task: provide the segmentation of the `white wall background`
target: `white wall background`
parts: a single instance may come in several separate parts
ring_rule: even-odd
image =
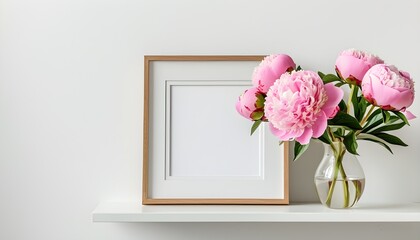
[[[267,54],[281,52],[288,53],[305,68],[332,72],[335,59],[340,50],[352,47],[367,50],[411,73],[415,80],[420,79],[419,57],[420,51],[420,0],[353,0],[349,1],[305,0],[286,1],[216,0],[209,1],[177,0],[172,1],[154,0],[125,1],[87,0],[40,1],[22,0],[0,0],[0,240],[29,239],[172,239],[317,239],[324,239],[328,235],[340,235],[340,239],[420,239],[420,224],[328,224],[320,223],[291,224],[263,223],[233,224],[137,224],[91,223],[91,212],[100,200],[140,200],[141,189],[143,54]],[[420,201],[420,184],[418,179],[420,142],[420,126],[418,119],[398,133],[410,146],[406,148],[394,148],[396,154],[390,155],[376,145],[367,144],[360,147],[361,160],[368,178],[366,192],[361,202],[383,202]],[[302,160],[291,165],[291,201],[310,201],[316,199],[312,181],[312,174],[321,154],[315,144]],[[420,117],[418,98],[411,109]]]

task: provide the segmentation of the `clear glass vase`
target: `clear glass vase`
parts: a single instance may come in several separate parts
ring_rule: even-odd
[[[341,208],[351,208],[358,202],[363,192],[365,184],[365,176],[362,168],[356,156],[346,151],[345,145],[341,142],[333,142],[331,145],[324,144],[324,156],[317,169],[314,178],[318,195],[322,204],[330,208],[340,209]]]

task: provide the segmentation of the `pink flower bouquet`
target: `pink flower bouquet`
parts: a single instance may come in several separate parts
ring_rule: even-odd
[[[267,56],[254,71],[253,78],[253,87],[247,90],[240,96],[236,106],[238,113],[255,122],[251,128],[251,135],[262,122],[268,122],[271,132],[282,141],[295,141],[295,160],[307,149],[311,138],[318,139],[327,144],[334,142],[342,142],[350,153],[357,155],[357,140],[367,140],[375,142],[392,152],[388,144],[407,146],[402,140],[395,136],[384,132],[399,129],[408,124],[408,121],[416,117],[406,109],[414,102],[414,83],[409,74],[399,70],[394,66],[385,64],[379,57],[359,50],[350,49],[342,52],[336,60],[335,68],[337,75],[298,69],[291,56],[280,54]],[[343,99],[344,94],[341,86],[350,86],[350,94],[346,103]]]
[[[326,74],[302,69],[296,65],[290,56],[282,54],[267,56],[255,70],[252,79],[253,87],[243,93],[236,104],[236,110],[244,117],[254,122],[251,128],[251,134],[257,129],[262,122],[268,122],[268,126],[272,133],[281,141],[294,141],[294,160],[298,159],[307,149],[311,139],[317,139],[325,143],[326,152],[315,175],[315,181],[320,199],[323,204],[332,208],[348,208],[352,206],[360,199],[364,186],[364,174],[356,158],[352,161],[347,160],[350,156],[346,152],[357,155],[358,141],[363,140],[377,143],[391,152],[390,144],[403,146],[407,146],[401,139],[386,132],[397,130],[409,124],[408,120],[416,117],[406,109],[412,105],[414,98],[414,82],[408,73],[399,70],[394,66],[386,64],[377,56],[361,51],[350,49],[342,52],[337,59],[335,65],[336,74]],[[343,100],[344,92],[342,86],[350,87],[347,101]]]

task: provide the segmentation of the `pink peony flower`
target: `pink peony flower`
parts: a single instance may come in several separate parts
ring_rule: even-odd
[[[259,65],[259,66],[255,68],[252,79],[254,87],[258,87],[259,92],[266,93],[268,90],[281,75],[286,72],[295,69],[296,65],[291,57],[287,55],[283,54],[278,54],[276,55],[272,55],[265,57]]]
[[[364,76],[361,87],[363,95],[368,102],[385,110],[400,111],[404,111],[414,102],[414,83],[409,74],[398,70],[394,65],[378,64],[371,68]],[[414,115],[407,113],[411,119]]]
[[[335,67],[338,74],[344,79],[349,79],[354,82],[359,86],[365,74],[371,67],[375,65],[384,63],[384,61],[378,57],[369,53],[353,49],[349,49],[342,52],[336,61]]]
[[[273,134],[283,141],[295,140],[302,144],[308,144],[312,136],[316,138],[321,136],[327,127],[327,118],[332,115],[343,96],[343,91],[339,88],[332,84],[324,85],[322,80],[315,72],[309,71],[295,71],[291,73],[286,73],[281,76],[268,91],[264,108],[266,116],[270,124],[270,128]]]
[[[251,120],[257,120],[263,118],[263,106],[261,102],[261,106],[257,106],[258,95],[261,94],[256,87],[252,87],[252,88],[245,90],[245,91],[239,98],[235,106],[238,113],[242,115],[244,117]]]

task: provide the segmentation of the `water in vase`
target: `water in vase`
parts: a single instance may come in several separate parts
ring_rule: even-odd
[[[363,178],[355,179],[357,178],[337,179],[335,184],[332,179],[327,179],[317,177],[319,178],[315,178],[315,183],[317,187],[318,194],[322,204],[326,205],[331,208],[349,208],[353,206],[360,198],[363,192],[365,184],[365,179]]]

